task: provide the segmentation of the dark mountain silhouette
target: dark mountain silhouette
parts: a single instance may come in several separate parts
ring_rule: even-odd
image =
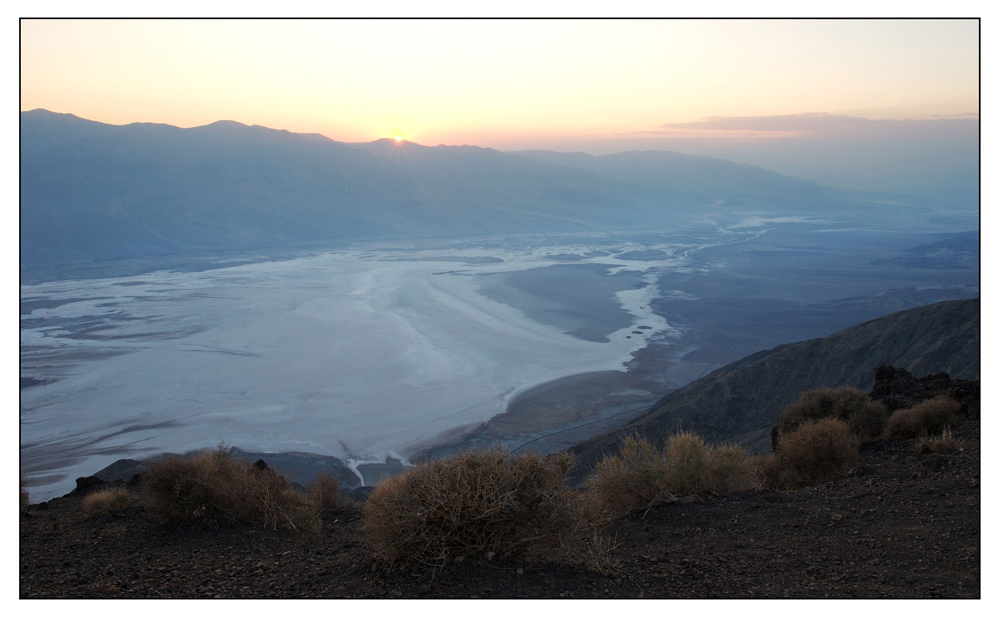
[[[160,124],[110,125],[43,110],[21,112],[21,258],[23,267],[114,258],[213,251],[326,246],[340,241],[497,233],[549,232],[615,228],[636,229],[718,201],[720,196],[747,203],[784,197],[801,207],[803,200],[831,198],[835,191],[754,167],[673,153],[635,152],[607,157],[528,153],[517,155],[471,146],[427,146],[385,139],[363,144],[340,143],[316,134],[300,134],[226,121],[189,129]],[[581,158],[585,164],[566,164]]]
[[[754,354],[723,367],[665,396],[646,413],[620,429],[584,442],[570,449],[577,457],[576,477],[583,478],[604,452],[615,447],[622,436],[638,432],[658,444],[667,435],[680,429],[693,429],[710,441],[737,441],[752,446],[766,434],[768,446],[770,431],[779,414],[805,391],[818,388],[852,386],[868,391],[874,384],[874,369],[885,364],[905,369],[916,376],[944,372],[957,379],[978,379],[980,368],[980,300],[976,299],[943,302],[897,312],[844,330],[830,336],[781,346]]]

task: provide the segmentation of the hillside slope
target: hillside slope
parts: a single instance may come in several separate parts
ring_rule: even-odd
[[[614,446],[623,434],[637,431],[656,441],[681,428],[692,428],[707,439],[716,441],[731,440],[744,434],[773,426],[782,410],[795,401],[804,391],[817,388],[851,386],[870,391],[874,381],[873,370],[883,364],[903,368],[918,376],[946,371],[952,378],[973,379],[980,375],[980,300],[976,299],[947,301],[898,312],[847,329],[827,337],[790,344],[757,353],[721,368],[665,396],[645,414],[613,433],[596,437],[570,449],[578,458],[577,478],[585,475],[604,451]]]

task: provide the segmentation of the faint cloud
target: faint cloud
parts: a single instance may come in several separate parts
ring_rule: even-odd
[[[929,117],[937,119],[952,119],[956,118],[969,119],[979,119],[979,112],[969,112],[967,113],[963,113],[943,115],[944,114],[936,114]]]
[[[934,126],[942,127],[949,122],[970,122],[979,120],[978,112],[925,117],[921,119],[875,119],[849,115],[816,112],[796,114],[763,116],[711,116],[689,122],[660,124],[646,130],[634,131],[632,135],[660,136],[681,139],[737,140],[807,138],[850,138],[864,135],[885,134],[932,130]]]
[[[655,127],[659,129],[678,130],[768,131],[785,132],[808,132],[838,130],[849,128],[867,127],[877,121],[854,116],[836,115],[823,112],[784,115],[728,117],[716,116],[703,118],[692,122],[663,124]]]

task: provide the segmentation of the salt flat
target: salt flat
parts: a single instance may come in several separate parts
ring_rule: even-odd
[[[590,340],[568,334],[548,320],[533,321],[525,294],[518,295],[523,311],[479,293],[486,274],[526,271],[556,264],[548,255],[575,247],[503,249],[345,251],[196,272],[155,272],[141,276],[22,285],[21,374],[46,382],[21,390],[21,464],[35,502],[69,492],[76,477],[89,474],[116,460],[225,444],[262,452],[305,452],[337,456],[352,464],[401,458],[452,428],[482,422],[502,412],[513,393],[573,373],[619,369],[650,336],[669,330],[669,324],[648,309],[657,287],[649,268],[678,262],[666,246],[661,261],[617,259],[611,250],[580,259],[593,277],[595,264],[606,264],[609,273],[634,270],[626,289],[613,293],[623,315],[608,319],[608,287],[597,289],[590,317],[585,293],[577,296],[572,323],[586,327]],[[598,333],[601,323],[628,326]],[[494,292],[503,280],[490,277]],[[631,328],[648,325],[638,337]]]

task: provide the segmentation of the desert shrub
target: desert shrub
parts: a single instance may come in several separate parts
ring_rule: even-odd
[[[333,476],[327,473],[322,473],[318,475],[316,483],[312,490],[312,496],[317,506],[321,510],[325,510],[337,507],[339,503],[340,484]]]
[[[479,560],[496,556],[540,555],[539,550],[547,549],[550,555],[566,550],[577,550],[584,524],[580,494],[565,487],[564,478],[573,460],[568,455],[541,457],[536,454],[513,456],[506,449],[495,448],[479,452],[465,452],[450,458],[428,462],[381,482],[364,505],[363,529],[380,559],[387,565],[402,563],[438,567],[457,557]]]
[[[715,493],[722,494],[749,490],[757,487],[759,483],[751,458],[741,446],[733,444],[725,446],[709,448],[707,466],[703,483],[704,490]]]
[[[819,483],[848,471],[859,458],[860,439],[845,421],[835,418],[826,418],[802,424],[789,434],[782,434],[775,455],[765,457],[758,462],[758,466],[767,486],[780,489],[807,486]]]
[[[702,438],[690,432],[681,432],[669,437],[664,444],[663,457],[666,471],[665,480],[665,487],[670,493],[687,495],[702,492],[705,482],[708,465],[706,447]]]
[[[661,496],[665,485],[666,467],[662,454],[644,438],[630,435],[622,439],[618,452],[612,455],[608,455],[598,462],[594,472],[587,481],[588,491],[592,498],[592,503],[607,517],[612,518],[640,508],[647,507]]]
[[[890,417],[886,431],[889,436],[901,439],[912,439],[925,434],[931,435],[940,433],[952,424],[960,407],[958,402],[945,396],[939,396],[920,403],[911,408],[897,410]]]
[[[665,468],[665,489],[675,495],[689,495],[709,493],[721,494],[751,489],[757,485],[756,475],[748,457],[743,448],[737,445],[726,445],[718,446],[706,444],[700,436],[690,432],[681,432],[669,437],[664,444],[663,457]]]
[[[134,501],[132,497],[126,489],[122,487],[107,487],[89,494],[83,499],[82,506],[84,513],[89,517],[94,518],[110,512],[122,509],[126,507]]]
[[[804,392],[797,402],[784,410],[778,419],[779,441],[805,423],[812,422],[826,418],[837,418],[847,423],[854,434],[864,441],[871,441],[881,437],[885,428],[888,414],[884,404],[873,400],[864,392],[855,388],[847,387],[836,389],[818,389]]]
[[[586,538],[584,550],[580,554],[579,564],[587,569],[604,574],[611,574],[617,570],[620,562],[615,556],[615,552],[619,545],[616,537],[609,536],[596,527],[592,527],[590,535]]]
[[[753,457],[752,464],[762,485],[767,488],[780,490],[786,488],[794,483],[790,472],[786,470],[783,464],[775,453],[770,453]]]
[[[260,469],[246,462],[235,459],[226,448],[221,447],[216,450],[169,456],[151,463],[143,474],[141,496],[144,507],[155,516],[170,522],[203,517],[219,518],[276,528],[280,527],[298,530],[316,529],[320,520],[302,495],[290,488],[287,481],[269,468]]]
[[[751,489],[757,485],[756,474],[745,451],[739,446],[708,446],[699,435],[688,432],[682,432],[667,438],[662,453],[644,439],[629,436],[624,439],[617,454],[605,457],[597,465],[594,473],[588,480],[588,490],[604,517],[615,517],[640,509],[646,508],[660,500],[705,493],[725,493]]]
[[[945,428],[939,435],[933,435],[923,434],[914,444],[914,448],[917,454],[927,454],[931,453],[946,454],[954,451],[958,448],[960,441],[952,436],[950,428]]]

